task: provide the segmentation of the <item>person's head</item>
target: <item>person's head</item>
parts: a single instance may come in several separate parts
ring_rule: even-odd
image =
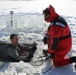
[[[18,44],[18,36],[15,34],[11,34],[10,37],[11,43],[14,44]]]
[[[44,18],[46,20],[50,18],[50,13],[49,8],[45,8],[47,9],[43,10]]]
[[[54,19],[55,18],[59,15],[55,12],[55,11],[54,7],[50,5],[49,7],[43,10],[43,12],[44,18],[46,22],[52,22]]]

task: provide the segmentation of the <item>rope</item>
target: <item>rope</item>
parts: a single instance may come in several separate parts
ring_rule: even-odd
[[[52,69],[53,65],[49,68],[49,69],[44,72],[43,73],[43,74],[48,72],[48,71]]]

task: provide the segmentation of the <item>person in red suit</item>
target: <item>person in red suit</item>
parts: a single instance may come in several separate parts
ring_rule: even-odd
[[[47,51],[43,50],[43,53],[49,53],[51,58],[52,58],[54,66],[58,67],[67,65],[71,63],[76,62],[76,57],[74,57],[76,56],[72,57],[68,58],[70,57],[65,57],[70,50],[71,50],[72,46],[72,39],[71,32],[69,26],[63,17],[62,17],[56,13],[54,8],[50,5],[49,7],[44,10],[43,11],[44,18],[46,22],[50,22],[50,24],[47,31],[46,35],[45,35],[43,40],[44,44],[48,44],[48,50]]]

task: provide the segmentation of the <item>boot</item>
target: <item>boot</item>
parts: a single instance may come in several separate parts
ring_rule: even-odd
[[[75,63],[74,67],[75,67],[76,70],[76,56],[73,57],[70,57],[70,63]]]
[[[76,61],[75,63],[75,66],[74,66],[76,70]]]
[[[76,62],[76,56],[72,57],[70,57],[70,63],[72,63]]]

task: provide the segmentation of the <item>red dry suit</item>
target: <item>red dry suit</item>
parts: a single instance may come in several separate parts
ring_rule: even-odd
[[[47,35],[49,39],[48,40],[48,53],[51,53],[49,54],[54,53],[55,55],[53,59],[52,57],[53,61],[53,64],[58,67],[61,66],[67,65],[71,62],[69,62],[69,58],[65,58],[65,57],[70,50],[71,50],[72,44],[72,39],[70,29],[66,21],[55,12],[54,8],[50,5],[49,9],[50,11],[50,18],[45,21],[47,22],[51,22],[48,28],[46,35]]]

